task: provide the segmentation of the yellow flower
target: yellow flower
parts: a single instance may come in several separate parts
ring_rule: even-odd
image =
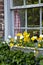
[[[25,30],[23,34],[24,38],[24,42],[29,42],[30,40],[30,36],[29,38],[30,34],[31,33],[27,33]]]
[[[10,42],[14,42],[14,38],[10,38]]]
[[[27,33],[25,30],[23,34],[24,36],[28,34]]]
[[[27,39],[25,36],[24,41],[25,42],[29,42],[30,40],[31,39],[27,37]]]
[[[18,40],[21,42],[22,42],[22,39]]]
[[[38,47],[41,47],[41,45],[42,44],[38,43]]]
[[[42,37],[39,37],[38,40],[41,41],[42,41]]]
[[[15,44],[11,43],[8,45],[12,48],[14,45]]]
[[[26,37],[29,37],[30,35],[31,34],[27,34]]]
[[[33,41],[36,39],[37,41],[37,36],[34,36],[30,39]]]
[[[23,37],[22,33],[19,33],[16,35],[18,40],[23,39]]]
[[[22,36],[22,33],[19,33],[15,36]]]

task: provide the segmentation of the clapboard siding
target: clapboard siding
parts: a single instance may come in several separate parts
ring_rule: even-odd
[[[0,36],[4,37],[3,36],[3,32],[4,33],[2,28],[2,24],[4,24],[4,0],[0,0]]]

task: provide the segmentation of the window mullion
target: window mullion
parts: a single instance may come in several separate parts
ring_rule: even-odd
[[[14,37],[14,11],[12,11],[12,37]]]
[[[25,6],[26,4],[26,0],[23,0],[24,4]]]
[[[27,31],[27,9],[25,9],[25,31]],[[26,0],[22,0],[24,1],[24,7],[26,4]]]
[[[39,0],[39,5],[41,2],[41,0]]]
[[[27,8],[25,11],[25,31],[27,31]]]
[[[42,8],[40,8],[40,34],[42,34]]]

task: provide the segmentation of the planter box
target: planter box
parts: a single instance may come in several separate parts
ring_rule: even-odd
[[[15,50],[13,51],[19,50],[24,51],[25,53],[29,52],[27,53],[31,52],[34,52],[35,48],[31,47],[22,47],[24,48],[20,47],[12,47],[11,49]],[[37,49],[39,56],[40,54],[43,55],[43,48],[37,48]]]

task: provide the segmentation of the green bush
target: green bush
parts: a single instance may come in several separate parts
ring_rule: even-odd
[[[19,50],[17,51],[11,50],[7,44],[6,43],[4,44],[0,42],[0,65],[36,65],[36,62],[38,62],[37,59],[41,60],[40,59],[41,57],[36,59],[36,57],[35,57],[33,52],[28,53],[24,53],[24,52]]]

